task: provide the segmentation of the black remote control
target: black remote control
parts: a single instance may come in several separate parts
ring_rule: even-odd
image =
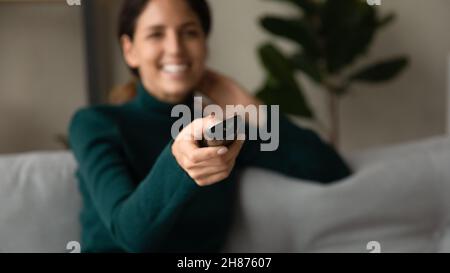
[[[237,138],[239,129],[242,123],[242,120],[240,116],[236,115],[231,118],[225,120],[205,130],[202,140],[199,143],[201,147],[211,147],[224,146],[229,147]]]

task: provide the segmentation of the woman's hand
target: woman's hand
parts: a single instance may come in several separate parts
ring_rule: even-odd
[[[228,148],[223,146],[215,147],[210,147],[200,148],[197,142],[204,132],[204,129],[218,122],[211,116],[204,118],[195,120],[181,131],[175,140],[172,146],[172,152],[178,163],[199,186],[207,186],[221,181],[228,177],[234,167],[236,159],[243,145],[243,141],[237,140]]]

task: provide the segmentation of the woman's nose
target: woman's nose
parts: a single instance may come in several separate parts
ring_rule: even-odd
[[[182,55],[184,51],[184,47],[182,39],[178,33],[174,32],[170,32],[167,36],[165,43],[165,50],[167,54],[174,55],[179,56],[177,55]]]

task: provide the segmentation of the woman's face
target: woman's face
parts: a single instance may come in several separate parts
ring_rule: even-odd
[[[201,26],[200,20],[185,0],[151,0],[138,19],[133,40],[126,36],[122,37],[122,44],[126,61],[130,67],[139,69],[141,79],[146,89],[159,99],[168,102],[176,103],[182,100],[192,91],[202,78],[205,68],[205,62],[207,54],[206,38]]]

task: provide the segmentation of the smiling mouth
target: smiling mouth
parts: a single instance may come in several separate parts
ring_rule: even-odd
[[[190,67],[190,65],[188,64],[164,64],[166,65],[162,65],[161,70],[165,73],[176,76],[177,75],[182,75],[186,73]]]

